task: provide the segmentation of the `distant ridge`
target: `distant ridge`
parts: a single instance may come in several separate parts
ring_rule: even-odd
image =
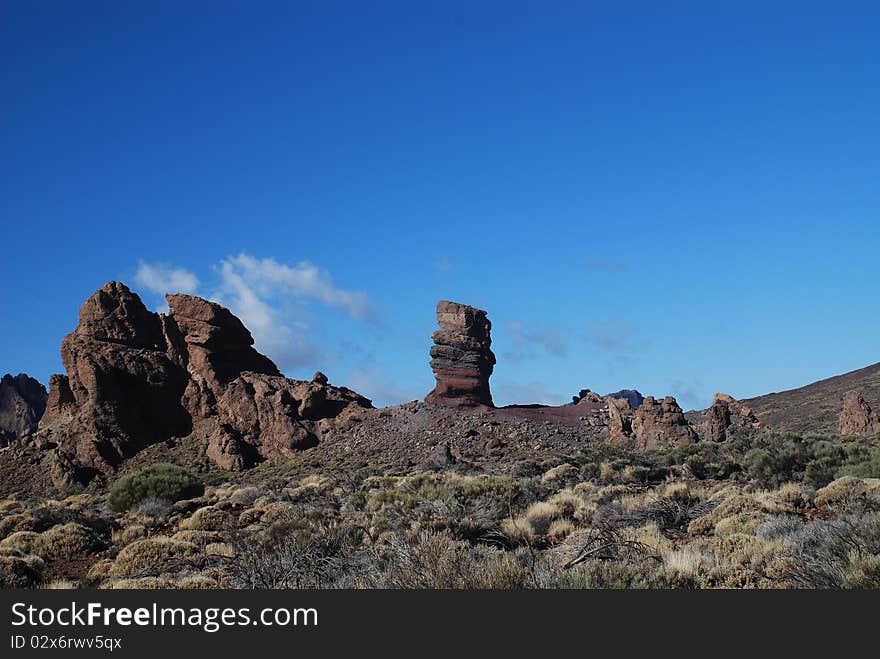
[[[743,400],[742,402],[750,407],[761,422],[774,429],[790,431],[805,431],[832,432],[836,430],[838,415],[842,407],[842,399],[845,392],[852,390],[859,390],[867,402],[875,409],[880,409],[880,362],[867,367],[819,381],[799,388]]]

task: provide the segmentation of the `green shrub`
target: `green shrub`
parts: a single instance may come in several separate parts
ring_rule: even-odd
[[[125,511],[148,497],[162,498],[171,502],[200,496],[204,491],[204,486],[197,478],[178,465],[166,463],[159,463],[121,478],[113,485],[109,495],[109,502],[114,511]]]

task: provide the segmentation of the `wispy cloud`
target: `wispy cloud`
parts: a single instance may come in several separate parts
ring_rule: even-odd
[[[305,260],[289,265],[270,258],[257,258],[245,252],[222,259],[214,268],[213,281],[200,292],[200,281],[190,270],[162,263],[139,262],[134,281],[138,287],[155,294],[182,292],[191,294],[198,293],[227,307],[239,317],[252,334],[257,348],[275,361],[282,370],[317,367],[332,358],[314,339],[305,305],[312,303],[339,310],[355,320],[377,322],[376,306],[365,292],[347,290],[336,286],[328,272]]]
[[[237,256],[223,259],[220,265],[221,275],[225,278],[233,278],[250,289],[257,295],[264,297],[276,294],[292,295],[302,301],[317,301],[328,306],[342,309],[352,317],[361,320],[369,320],[375,311],[375,305],[365,292],[346,290],[335,286],[329,273],[304,259],[292,266],[281,263],[272,258],[258,259],[246,253],[242,253]]]
[[[163,295],[167,293],[195,293],[198,289],[199,281],[195,274],[183,268],[178,268],[162,263],[151,264],[140,261],[134,279],[137,286],[159,295]]]
[[[567,345],[565,340],[559,332],[551,328],[546,328],[539,330],[529,330],[525,329],[522,323],[518,321],[506,322],[506,327],[511,333],[516,344],[524,347],[537,346],[545,350],[550,354],[556,356],[564,356],[567,351]]]

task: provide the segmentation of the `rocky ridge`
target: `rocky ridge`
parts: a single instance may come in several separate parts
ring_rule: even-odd
[[[347,388],[332,387],[325,381],[304,382],[285,378],[270,359],[255,350],[249,330],[226,308],[195,296],[168,295],[169,314],[148,312],[139,297],[120,282],[110,282],[90,297],[80,309],[78,327],[62,341],[61,354],[67,375],[53,375],[47,408],[35,442],[55,451],[50,473],[56,483],[83,482],[111,472],[124,461],[150,445],[175,437],[195,436],[203,442],[204,455],[222,469],[242,469],[262,460],[289,457],[293,452],[315,445],[328,427],[325,421],[351,414],[351,408],[371,408],[370,401]]]

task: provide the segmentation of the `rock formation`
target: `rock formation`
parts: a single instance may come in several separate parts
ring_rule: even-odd
[[[437,321],[441,329],[431,334],[435,344],[430,349],[430,364],[437,382],[436,387],[425,397],[425,402],[453,407],[493,406],[489,382],[496,359],[491,350],[490,324],[485,311],[469,306],[448,301],[440,301],[437,306]]]
[[[640,407],[634,411],[628,399],[605,396],[609,421],[609,439],[613,441],[623,441],[630,442],[640,450],[648,450],[664,446],[675,446],[694,443],[698,440],[697,434],[688,422],[674,397],[668,396],[658,402],[653,396],[646,397]]]
[[[868,436],[880,432],[880,415],[872,409],[859,391],[847,391],[843,397],[843,406],[838,418],[838,432],[842,435]]]
[[[662,446],[691,444],[699,440],[697,434],[687,421],[681,408],[674,397],[667,396],[658,402],[653,396],[649,396],[644,399],[643,404],[635,411],[632,423],[633,436],[636,441],[637,446],[643,450],[648,450]]]
[[[607,395],[616,399],[623,399],[627,400],[632,408],[636,409],[640,407],[646,398],[637,390],[631,389],[625,389]]]
[[[633,410],[628,400],[624,398],[615,398],[611,396],[606,396],[604,400],[607,406],[609,421],[608,425],[609,433],[609,439],[612,441],[624,441],[632,438],[632,430]]]
[[[47,394],[45,387],[36,380],[23,373],[14,377],[10,374],[4,375],[0,383],[0,447],[5,446],[35,430],[46,408]]]
[[[600,396],[588,389],[581,389],[577,395],[572,396],[572,405],[579,405],[585,402],[590,403],[597,403],[602,400]]]
[[[701,433],[705,439],[717,442],[724,441],[737,431],[754,429],[760,427],[760,423],[749,407],[741,403],[729,395],[721,393],[716,393],[712,405],[708,411],[708,418],[705,423],[700,425]]]
[[[47,412],[40,426],[40,443],[57,447],[53,476],[55,482],[86,481],[100,473],[107,474],[123,461],[149,445],[173,437],[192,436],[202,440],[206,456],[224,469],[242,469],[260,460],[289,457],[294,451],[317,444],[321,430],[318,421],[351,412],[349,408],[371,407],[370,401],[347,389],[333,387],[321,381],[306,382],[286,379],[271,360],[254,349],[251,334],[227,308],[191,295],[168,295],[169,315],[148,312],[138,296],[121,283],[110,282],[89,298],[80,310],[78,327],[62,341],[61,353],[67,375],[52,376]]]

